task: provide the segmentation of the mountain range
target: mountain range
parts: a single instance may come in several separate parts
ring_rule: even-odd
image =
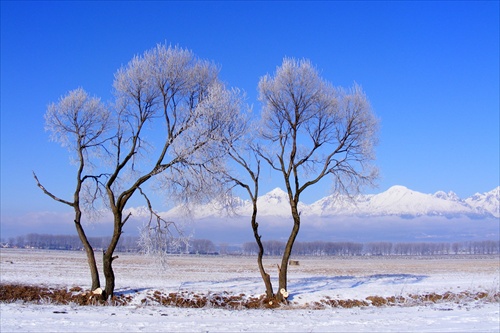
[[[352,197],[341,195],[330,195],[310,204],[299,203],[299,209],[304,216],[317,217],[349,216],[354,217],[379,217],[396,216],[405,218],[442,216],[449,218],[460,217],[479,218],[500,218],[500,186],[486,193],[477,193],[465,199],[461,199],[453,192],[447,192],[439,191],[433,194],[427,194],[411,190],[398,184],[379,194],[362,194]],[[258,198],[259,216],[290,217],[290,210],[287,193],[280,188],[276,188]],[[198,219],[227,216],[228,203],[214,202],[196,207],[193,211],[193,218]],[[231,198],[231,209],[234,215],[249,216],[252,210],[251,201],[239,198]],[[165,213],[167,217],[181,216],[183,209],[180,207],[176,207]]]
[[[344,241],[367,242],[389,241],[394,242],[419,242],[423,241],[442,242],[496,240],[500,239],[500,187],[462,199],[452,192],[439,191],[433,194],[427,194],[414,191],[403,186],[394,186],[379,194],[359,195],[351,198],[339,195],[330,195],[310,204],[299,203],[302,220],[298,241]],[[194,207],[188,215],[185,207],[179,206],[159,214],[165,218],[178,224],[185,234],[189,234],[196,238],[212,240],[216,244],[242,244],[254,239],[249,217],[252,211],[251,201],[236,197],[231,197],[224,202],[214,201],[209,204]],[[277,240],[286,241],[293,224],[291,217],[288,196],[283,190],[277,188],[259,197],[258,213],[259,232],[263,240]],[[0,233],[3,237],[17,236],[29,233],[73,234],[74,230],[72,212],[62,213],[35,213],[19,218],[2,218]],[[136,235],[145,222],[151,217],[146,207],[139,206],[129,208],[127,213],[133,214],[124,231],[129,235]],[[106,236],[112,233],[113,226],[111,217],[103,214],[99,221],[89,223],[87,233],[91,236]]]

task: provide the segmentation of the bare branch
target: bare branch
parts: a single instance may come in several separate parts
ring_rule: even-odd
[[[69,206],[74,207],[74,202],[70,202],[66,200],[60,198],[56,196],[47,190],[39,181],[35,173],[36,172],[33,172],[33,176],[36,182],[38,187],[47,195],[56,201],[63,203]]]

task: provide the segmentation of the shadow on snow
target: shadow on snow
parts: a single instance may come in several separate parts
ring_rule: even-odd
[[[290,300],[299,295],[307,294],[320,291],[329,291],[341,289],[350,289],[371,284],[386,285],[405,285],[416,284],[429,277],[425,275],[403,274],[376,274],[367,276],[323,276],[299,278],[289,278],[288,289],[291,291],[289,299]],[[262,290],[262,280],[258,278],[239,277],[230,279],[215,281],[184,282],[179,286],[179,290],[199,291],[198,289],[207,287],[207,282],[210,289],[205,291],[225,291],[229,292],[246,291],[253,291]],[[277,286],[277,279],[273,277],[272,282],[275,287]]]
[[[291,279],[289,284],[289,290],[294,291],[290,296],[289,300],[293,299],[294,296],[316,292],[320,290],[323,291],[341,289],[349,289],[358,287],[369,284],[390,285],[405,285],[418,283],[428,277],[424,275],[402,274],[376,274],[374,275],[357,277],[355,276],[338,276],[332,277],[326,276],[312,277],[296,279]]]

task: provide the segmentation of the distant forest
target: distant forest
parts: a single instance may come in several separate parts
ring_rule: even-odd
[[[298,256],[351,256],[374,255],[378,256],[391,255],[414,255],[418,256],[433,255],[468,254],[500,254],[500,241],[490,240],[483,241],[441,242],[371,242],[367,243],[347,242],[328,242],[324,241],[302,242],[296,242],[293,249],[293,255]],[[24,236],[12,237],[7,240],[2,239],[0,245],[4,248],[24,248],[81,251],[83,247],[77,235],[57,235],[32,233]],[[258,249],[256,242],[247,242],[239,246],[230,246],[224,243],[216,246],[210,239],[191,239],[182,246],[166,251],[173,254],[199,254],[224,255],[228,254],[239,255],[257,255]],[[134,236],[122,237],[117,247],[117,252],[142,252],[139,243],[139,238]],[[286,243],[282,241],[271,240],[264,241],[265,255],[276,256],[282,256]],[[89,237],[90,242],[96,251],[100,251],[106,248],[110,241],[110,237]]]

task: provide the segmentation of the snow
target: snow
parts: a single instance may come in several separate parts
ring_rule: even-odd
[[[270,216],[274,216],[289,217],[291,213],[290,212],[290,208],[288,194],[280,188],[275,188],[275,189],[258,198],[257,205],[258,203],[259,214],[264,215]],[[251,214],[252,210],[249,203],[245,208],[244,212],[247,216]]]
[[[478,193],[469,198],[465,199],[465,202],[472,207],[476,208],[476,209],[489,212],[496,217],[500,217],[500,204],[499,206],[500,198],[500,186],[491,191],[482,194]]]
[[[82,307],[43,305],[38,306],[15,304],[0,304],[2,319],[0,328],[2,332],[139,332],[316,332],[398,332],[407,331],[430,332],[498,332],[498,304],[468,309],[429,308],[341,309],[317,310],[263,310],[233,311],[218,309],[179,309],[175,308],[130,306],[122,307]]]
[[[322,199],[310,206],[311,209],[305,212],[309,215],[315,215],[326,216],[330,215],[359,216],[447,216],[451,217],[456,216],[472,216],[476,217],[487,216],[499,216],[495,209],[499,204],[498,197],[490,199],[485,205],[484,201],[476,201],[476,205],[472,205],[467,201],[461,200],[455,193],[451,192],[447,193],[439,191],[435,194],[426,194],[411,190],[403,186],[398,186],[390,187],[387,191],[374,195],[360,195],[351,200],[333,195]],[[479,196],[482,198],[486,194]]]
[[[171,256],[167,270],[160,270],[153,259],[135,254],[118,253],[119,257],[115,262],[116,292],[135,296],[128,306],[97,306],[57,305],[42,301],[41,304],[16,303],[0,304],[0,332],[7,332],[136,332],[140,331],[157,332],[162,331],[189,332],[271,332],[322,332],[341,331],[371,332],[375,331],[464,332],[497,332],[500,328],[500,303],[464,299],[454,302],[422,303],[418,305],[402,304],[397,306],[313,309],[307,305],[324,298],[365,300],[367,296],[401,296],[415,294],[454,292],[499,292],[500,263],[498,256],[485,257],[456,256],[399,258],[393,257],[297,257],[300,266],[290,266],[288,287],[292,305],[281,309],[232,310],[207,307],[199,309],[184,309],[141,303],[141,299],[156,290],[164,292],[190,291],[196,293],[211,294],[225,292],[236,295],[243,293],[249,296],[259,296],[265,289],[258,273],[255,257],[219,256]],[[1,283],[16,283],[63,287],[80,286],[87,290],[91,285],[84,252],[1,249]],[[272,276],[276,288],[276,268],[279,258],[265,258],[265,267]]]
[[[399,186],[394,186],[385,192],[377,195],[369,202],[367,210],[378,215],[393,215],[406,214],[415,216],[424,215],[445,215],[449,212],[465,214],[471,211],[455,201],[445,200],[429,195],[410,190],[405,187]]]
[[[449,217],[468,216],[476,218],[500,217],[500,187],[483,194],[477,194],[464,200],[460,199],[453,191],[446,193],[440,190],[434,194],[428,194],[417,192],[400,185],[396,185],[381,193],[374,195],[358,195],[353,198],[340,195],[331,195],[323,198],[309,205],[299,202],[299,210],[306,216],[315,216],[319,217],[332,216],[401,216],[405,217],[432,216],[444,216]],[[258,202],[259,216],[276,216],[290,219],[290,210],[287,193],[278,187],[259,197]],[[199,219],[209,217],[227,215],[227,210],[219,203],[214,202],[196,208],[194,218]],[[235,214],[243,216],[250,216],[252,209],[250,201],[236,198]],[[164,214],[169,217],[177,217],[182,216],[184,210],[180,207],[176,207]]]
[[[439,191],[434,194],[435,197],[445,200],[448,200],[457,202],[461,202],[462,201],[458,195],[452,191],[450,191],[447,193],[443,191]]]

